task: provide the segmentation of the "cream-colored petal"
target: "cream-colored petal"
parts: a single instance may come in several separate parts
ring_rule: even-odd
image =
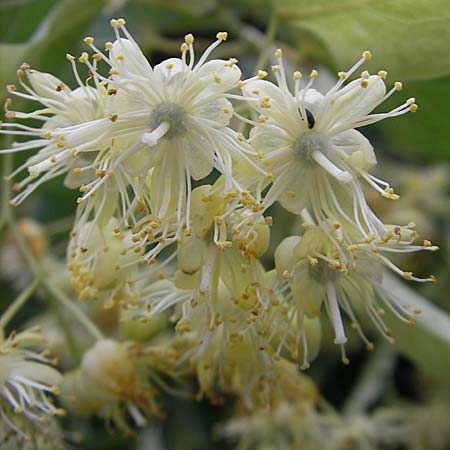
[[[214,99],[209,102],[201,104],[200,106],[193,108],[192,112],[199,120],[203,119],[207,120],[210,125],[219,128],[227,126],[229,123],[233,114],[233,107],[231,103],[227,99],[223,98],[217,98],[219,99]]]
[[[386,87],[381,77],[377,76],[371,76],[366,80],[358,79],[353,81],[340,90],[333,100],[324,120],[328,125],[330,133],[335,129],[344,126],[351,128],[355,127],[354,123],[368,114],[378,105],[383,98],[386,92]],[[362,81],[367,81],[367,87],[363,87]]]
[[[335,146],[340,150],[343,150],[347,155],[346,163],[350,165],[353,168],[367,171],[377,163],[376,157],[372,146],[367,138],[359,132],[353,129],[342,132],[331,138],[330,143]]]
[[[49,99],[63,102],[71,92],[71,89],[64,84],[61,80],[50,74],[31,69],[28,69],[26,73],[32,87],[35,92],[44,99]]]
[[[235,64],[230,65],[227,61],[216,59],[217,60],[212,60],[202,65],[198,71],[196,71],[196,75],[207,82],[207,90],[218,92],[225,92],[235,87],[241,76],[241,71],[237,65]]]
[[[294,137],[298,135],[302,128],[306,127],[300,115],[295,99],[290,93],[283,90],[274,84],[265,80],[253,80],[245,83],[242,89],[244,96],[249,97],[256,100],[249,100],[248,104],[260,114],[266,117],[273,119],[278,126],[282,128],[288,133]]]
[[[120,38],[114,42],[109,54],[110,59],[114,68],[118,70],[121,77],[135,76],[148,77],[153,72],[150,64],[138,46],[129,40],[124,38]]]

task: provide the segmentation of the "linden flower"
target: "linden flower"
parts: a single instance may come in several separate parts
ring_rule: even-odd
[[[62,174],[67,174],[66,183],[69,187],[77,187],[86,182],[97,177],[93,164],[97,153],[91,150],[97,150],[87,146],[82,142],[78,142],[79,145],[68,145],[64,137],[69,131],[77,129],[84,123],[104,117],[104,104],[107,97],[106,90],[103,86],[97,84],[95,88],[82,83],[72,57],[69,57],[79,87],[73,90],[53,75],[30,69],[27,64],[23,64],[18,71],[19,80],[26,93],[19,92],[14,85],[9,85],[8,89],[10,93],[16,96],[41,103],[44,107],[28,113],[11,110],[11,99],[6,100],[6,118],[31,119],[43,123],[42,128],[35,128],[16,122],[0,123],[2,129],[0,133],[18,136],[25,136],[33,138],[27,142],[14,143],[11,148],[0,151],[0,153],[12,153],[33,150],[38,152],[29,158],[10,175],[11,178],[26,169],[30,174],[14,186],[14,191],[24,190],[15,196],[11,203],[15,205],[21,202],[43,183]],[[82,170],[83,174],[75,182],[70,173],[74,170]],[[24,80],[25,74],[28,80],[29,86]],[[95,127],[91,125],[91,134]]]
[[[104,302],[104,306],[108,308],[113,306],[117,302],[132,302],[138,295],[130,286],[130,281],[137,269],[137,265],[140,261],[141,252],[137,251],[132,240],[131,231],[120,231],[118,227],[118,219],[112,218],[102,227],[92,221],[87,223],[73,235],[68,248],[68,268],[71,273],[71,284],[77,292],[81,300],[95,300],[99,299]],[[88,235],[89,239],[85,238],[84,234]]]
[[[152,68],[124,25],[125,20],[111,20],[117,38],[114,43],[107,43],[108,57],[95,47],[91,37],[85,39],[95,52],[94,58],[101,58],[111,67],[108,78],[103,77],[90,62],[86,54],[84,61],[98,79],[108,83],[110,95],[107,107],[108,112],[114,116],[113,136],[126,136],[134,144],[125,151],[123,158],[132,158],[140,164],[141,172],[149,175],[145,193],[139,192],[145,206],[150,207],[154,222],[175,223],[175,236],[171,236],[171,243],[190,231],[191,178],[199,180],[205,177],[215,168],[225,176],[225,191],[240,190],[241,186],[232,176],[233,159],[245,158],[255,153],[240,135],[227,127],[234,112],[227,93],[236,86],[242,74],[234,59],[226,60],[207,60],[212,51],[228,37],[226,32],[217,33],[217,40],[207,48],[201,57],[195,62],[193,45],[194,37],[189,34],[181,46],[181,58],[171,58]],[[111,176],[106,169],[106,176],[98,183],[103,183]],[[169,230],[163,230],[162,240],[169,236]],[[92,195],[88,191],[83,198]]]
[[[301,320],[305,317],[313,318],[320,315],[324,303],[335,332],[335,343],[341,345],[343,362],[348,362],[343,345],[347,340],[341,311],[345,313],[358,333],[366,343],[370,350],[374,345],[365,336],[357,316],[367,317],[386,339],[393,341],[391,333],[383,321],[383,307],[387,307],[396,317],[408,324],[413,324],[419,311],[411,311],[396,297],[395,293],[389,292],[382,286],[383,265],[403,274],[404,278],[425,282],[434,282],[434,276],[427,279],[416,278],[407,272],[403,272],[386,258],[362,246],[352,245],[345,247],[341,245],[338,231],[328,224],[321,226],[308,226],[304,235],[287,237],[278,247],[275,253],[276,269],[281,280],[280,289],[286,292],[286,301],[292,304],[296,312],[296,318],[302,328]]]
[[[260,154],[264,166],[271,171],[274,181],[262,202],[261,209],[266,210],[276,199],[289,211],[299,213],[307,207],[318,221],[331,216],[350,222],[365,236],[372,234],[378,236],[386,231],[381,223],[370,210],[364,198],[360,180],[364,180],[387,197],[398,198],[388,184],[369,174],[370,168],[377,163],[372,146],[362,134],[354,129],[391,117],[398,116],[417,109],[414,99],[409,99],[402,105],[387,113],[369,114],[402,86],[398,81],[387,94],[384,79],[387,73],[381,70],[376,76],[364,71],[360,77],[350,82],[346,82],[366,60],[371,58],[370,52],[364,52],[362,58],[347,72],[340,72],[338,82],[323,96],[312,87],[318,74],[314,69],[311,73],[309,81],[302,88],[300,72],[294,72],[295,88],[294,94],[289,90],[283,65],[281,49],[276,51],[278,65],[272,67],[279,86],[261,79],[267,74],[261,71],[259,75],[243,83],[243,95],[252,109],[260,115],[250,134],[250,142]]]
[[[12,432],[18,434],[25,440],[30,440],[30,436],[26,435],[22,429],[18,427],[14,415],[19,414],[39,429],[44,430],[49,416],[64,415],[64,411],[54,405],[49,395],[56,394],[60,391],[57,386],[61,384],[62,378],[58,371],[49,365],[50,361],[44,353],[38,353],[28,347],[42,345],[43,341],[38,328],[32,328],[20,333],[11,333],[9,337],[0,344],[0,414],[3,424],[10,428]]]
[[[99,341],[83,355],[83,359],[79,368],[66,374],[62,388],[63,397],[69,410],[82,415],[97,414],[112,422],[125,432],[130,430],[125,417],[125,413],[129,414],[136,425],[141,426],[147,424],[147,418],[161,415],[161,410],[157,403],[155,397],[158,390],[148,381],[149,371],[144,367],[140,367],[138,357],[135,353],[132,346],[109,339]]]

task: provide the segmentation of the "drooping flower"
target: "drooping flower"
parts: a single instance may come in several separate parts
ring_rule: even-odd
[[[6,119],[33,120],[43,123],[39,129],[23,124],[19,121],[2,123],[0,133],[16,136],[27,136],[33,139],[23,142],[14,142],[11,148],[0,151],[2,153],[13,153],[31,150],[38,152],[30,157],[9,176],[10,179],[26,169],[29,175],[13,186],[15,191],[22,191],[14,197],[11,203],[15,205],[20,203],[44,182],[63,174],[67,174],[66,181],[70,187],[79,187],[97,177],[93,164],[98,153],[98,148],[87,145],[94,134],[96,120],[104,120],[104,109],[107,93],[103,85],[97,84],[93,87],[82,82],[75,65],[73,56],[68,55],[79,87],[73,90],[60,80],[52,75],[31,69],[27,64],[23,64],[17,72],[20,83],[26,93],[21,92],[13,85],[9,85],[8,89],[11,94],[29,100],[41,103],[43,107],[30,112],[11,111],[11,99],[6,100]],[[65,141],[69,130],[76,130],[92,120],[91,137],[86,134],[83,140],[77,143]],[[73,178],[73,172],[83,172],[76,182]],[[24,81],[25,75],[29,83]]]
[[[373,349],[373,344],[364,334],[362,322],[367,319],[388,341],[393,341],[390,329],[385,324],[382,317],[387,307],[398,319],[410,325],[414,323],[419,310],[412,311],[394,292],[388,292],[382,283],[383,271],[386,267],[402,275],[405,279],[423,282],[435,282],[434,276],[423,279],[401,270],[379,252],[372,249],[369,244],[354,244],[348,245],[343,242],[338,229],[328,222],[317,226],[306,224],[306,230],[303,236],[292,236],[285,239],[278,247],[275,253],[276,270],[281,281],[279,288],[286,293],[286,299],[295,312],[300,329],[304,326],[301,322],[305,317],[312,318],[320,316],[324,304],[335,333],[335,343],[341,345],[343,362],[348,362],[343,345],[347,340],[342,313],[350,320],[352,326],[366,343],[368,349]],[[417,246],[417,250],[421,250],[425,247]]]
[[[125,304],[132,301],[139,296],[130,285],[130,281],[137,271],[137,266],[140,261],[142,252],[138,250],[132,240],[131,230],[121,231],[118,226],[119,220],[112,217],[103,227],[99,227],[95,222],[89,222],[73,234],[68,249],[68,268],[71,274],[71,283],[81,300],[101,300],[106,308],[111,307],[117,303]],[[88,234],[89,239],[85,238],[84,234]]]
[[[116,426],[124,432],[129,432],[131,428],[125,417],[129,416],[134,424],[141,426],[145,425],[149,419],[160,416],[163,412],[156,400],[158,390],[149,377],[155,364],[152,358],[152,354],[148,354],[131,343],[123,343],[110,339],[104,339],[96,342],[94,346],[84,354],[80,367],[66,374],[62,388],[62,397],[69,411],[82,415],[98,415]],[[170,365],[168,354],[165,364]]]
[[[389,184],[371,175],[369,171],[377,162],[371,143],[356,128],[417,110],[417,106],[413,97],[388,113],[370,113],[403,86],[398,81],[387,94],[384,79],[387,72],[381,71],[376,75],[370,75],[366,70],[355,80],[347,82],[363,63],[372,57],[369,51],[364,52],[361,59],[347,72],[339,72],[336,84],[324,95],[312,88],[318,73],[313,69],[309,81],[302,87],[301,82],[302,76],[300,72],[294,72],[295,91],[293,95],[289,89],[283,64],[281,50],[277,50],[278,65],[271,67],[277,79],[278,86],[259,77],[252,78],[243,83],[243,97],[259,116],[250,133],[250,142],[260,155],[263,165],[273,175],[273,183],[261,203],[260,210],[264,211],[277,200],[289,211],[299,214],[306,207],[318,222],[332,217],[341,222],[349,223],[365,237],[372,235],[379,237],[386,232],[385,227],[370,209],[364,197],[361,181],[366,182],[387,197],[398,199]]]
[[[30,429],[31,423],[37,430],[44,431],[51,416],[64,416],[64,410],[56,406],[53,402],[52,396],[59,393],[59,386],[62,382],[62,377],[59,372],[50,365],[51,361],[46,352],[39,353],[32,348],[36,346],[41,346],[44,342],[38,328],[34,327],[19,333],[12,332],[7,339],[0,343],[0,416],[4,425],[24,440],[28,441],[32,438],[26,434]],[[20,415],[29,424],[23,429],[18,426],[19,421],[15,420],[14,415]]]

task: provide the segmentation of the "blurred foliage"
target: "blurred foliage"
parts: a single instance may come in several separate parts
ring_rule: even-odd
[[[336,62],[345,66],[352,66],[355,56],[370,48],[377,59],[368,68],[378,69],[378,64],[384,64],[392,77],[408,80],[430,79],[450,74],[450,54],[447,49],[450,39],[450,29],[448,25],[450,13],[450,3],[446,0],[317,0],[313,2],[306,0],[278,0],[275,5],[282,20],[308,30],[319,37],[324,43]]]

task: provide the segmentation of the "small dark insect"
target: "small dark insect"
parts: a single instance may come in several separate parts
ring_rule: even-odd
[[[315,119],[313,115],[310,110],[306,109],[306,116],[308,124],[308,128],[311,129],[314,127],[315,123]]]

